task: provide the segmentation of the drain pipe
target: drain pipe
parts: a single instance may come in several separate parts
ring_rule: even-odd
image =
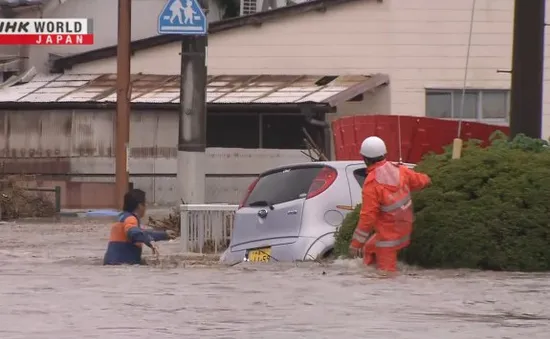
[[[326,157],[331,161],[331,153],[332,155],[331,144],[332,146],[331,139],[332,135],[331,131],[331,127],[329,123],[325,121],[326,117],[326,112],[322,114],[323,121],[314,117],[315,115],[310,107],[305,107],[301,109],[304,115],[307,123],[313,126],[318,127],[323,129],[323,141],[322,150]]]

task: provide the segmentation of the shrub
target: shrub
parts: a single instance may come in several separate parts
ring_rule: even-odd
[[[494,270],[545,271],[550,269],[550,152],[545,141],[532,139],[520,135],[508,142],[503,135],[499,133],[493,136],[491,145],[485,148],[479,147],[479,142],[473,141],[466,142],[461,160],[452,160],[450,147],[441,155],[429,154],[415,169],[432,177],[432,185],[423,191],[412,194],[416,217],[411,245],[401,253],[401,259],[408,263],[428,268],[476,268]],[[337,236],[348,234],[351,227],[345,222]],[[353,217],[350,213],[346,219],[351,223]]]
[[[361,207],[361,204],[358,204],[353,211],[347,214],[341,226],[336,233],[335,238],[335,243],[334,250],[333,254],[338,257],[341,256],[347,257],[349,248],[355,228],[359,220],[359,215]]]

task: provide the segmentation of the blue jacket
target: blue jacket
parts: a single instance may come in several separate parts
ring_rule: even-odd
[[[136,215],[126,212],[120,214],[118,221],[112,226],[108,245],[106,253],[104,257],[104,265],[112,265],[131,264],[129,265],[141,264],[142,247],[144,243],[147,247],[152,247],[151,242],[156,241],[168,240],[169,238],[167,233],[163,231],[151,231],[142,229],[139,218]]]

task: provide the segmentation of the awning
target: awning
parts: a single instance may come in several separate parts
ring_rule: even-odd
[[[280,75],[230,75],[208,76],[207,101],[210,104],[283,104],[316,103],[334,107],[359,95],[389,82],[388,75],[377,74],[373,75],[340,76]],[[18,102],[25,103],[116,103],[116,74],[97,75],[83,74],[64,74],[62,75],[38,75],[30,82],[9,87],[0,90],[0,103],[11,103]],[[180,76],[146,75],[132,75],[132,103],[163,104],[179,102]]]

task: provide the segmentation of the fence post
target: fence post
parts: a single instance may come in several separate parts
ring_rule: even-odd
[[[203,251],[205,243],[205,229],[207,226],[207,221],[210,213],[212,212],[208,211],[205,215],[199,216],[195,214],[196,221],[197,220],[201,220],[201,222],[197,223],[198,229],[197,231],[199,251],[200,254],[203,254]]]
[[[55,208],[57,213],[60,213],[61,209],[61,187],[59,186],[55,186]]]
[[[188,209],[186,205],[182,204],[181,206],[180,204],[180,228],[181,238],[183,250],[184,254],[189,252],[189,232],[190,234],[189,225],[189,216]]]

